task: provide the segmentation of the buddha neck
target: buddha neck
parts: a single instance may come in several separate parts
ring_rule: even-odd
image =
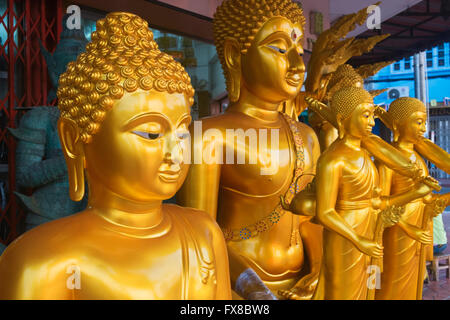
[[[239,99],[237,102],[230,106],[228,110],[236,112],[240,112],[245,114],[253,118],[257,119],[261,121],[271,123],[280,121],[278,110],[280,103],[275,103],[266,101],[258,97],[250,92],[244,87],[242,87]]]
[[[345,145],[357,151],[360,151],[361,149],[361,138],[356,137],[348,134],[347,134],[343,137],[342,141]]]
[[[397,146],[401,149],[409,151],[413,151],[414,149],[414,143],[410,141],[400,138],[399,139],[396,143]]]
[[[94,180],[95,181],[89,181],[89,191],[88,208],[93,209],[95,213],[107,221],[115,225],[131,229],[142,230],[154,228],[163,222],[162,201],[160,200],[141,202],[126,199],[115,193],[106,186]]]

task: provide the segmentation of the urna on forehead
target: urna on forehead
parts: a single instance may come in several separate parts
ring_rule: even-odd
[[[190,82],[189,76],[182,66],[170,56],[160,51],[155,41],[146,21],[139,17],[130,13],[114,12],[97,22],[97,30],[92,33],[91,40],[86,47],[86,51],[78,56],[77,60],[68,64],[67,70],[60,78],[58,91],[59,105],[61,112],[61,117],[75,120],[80,130],[81,140],[85,143],[90,143],[92,135],[98,132],[100,125],[106,114],[113,106],[116,100],[121,99],[125,93],[133,93],[139,89],[147,91],[152,90],[170,93],[179,93],[188,96],[190,106],[193,102],[194,90]]]
[[[290,0],[250,0],[246,1],[238,0],[224,0],[215,12],[213,21],[214,27],[214,40],[219,58],[225,71],[224,43],[227,38],[232,38],[238,41],[242,54],[246,54],[252,43],[257,33],[268,20],[274,17],[283,17],[295,24],[299,24],[302,29],[294,28],[294,31],[290,33],[292,40],[302,36],[305,22],[302,9],[295,3]],[[231,85],[229,75],[225,72],[227,86]]]

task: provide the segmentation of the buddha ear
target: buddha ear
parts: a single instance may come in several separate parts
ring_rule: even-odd
[[[338,113],[336,116],[337,123],[338,127],[337,129],[338,129],[339,138],[342,139],[344,137],[345,131],[344,125],[343,123],[343,119],[342,115]]]
[[[85,192],[84,169],[84,160],[85,156],[84,151],[84,146],[80,136],[79,128],[73,120],[64,118],[60,118],[58,121],[58,129],[62,150],[63,151],[67,166],[69,179],[69,184],[70,198],[74,201],[80,201],[83,197]]]
[[[227,70],[229,77],[229,86],[228,90],[229,98],[231,102],[236,102],[239,98],[240,94],[241,78],[241,53],[240,46],[237,40],[233,38],[226,38],[224,44],[224,58]]]
[[[393,132],[393,136],[394,142],[397,142],[399,138],[399,132],[397,123],[394,121],[392,126]]]

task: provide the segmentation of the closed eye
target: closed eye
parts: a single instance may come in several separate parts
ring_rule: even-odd
[[[286,50],[280,48],[272,45],[268,45],[268,47],[283,54],[286,53]]]
[[[133,133],[142,137],[149,140],[155,140],[161,137],[163,135],[160,133],[153,133],[142,131],[132,131]]]
[[[182,133],[178,133],[177,135],[179,139],[187,139],[190,135],[190,133],[188,132],[184,132]]]

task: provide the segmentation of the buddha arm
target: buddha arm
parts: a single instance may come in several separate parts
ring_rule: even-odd
[[[377,160],[391,169],[401,174],[412,178],[417,177],[418,170],[416,166],[405,157],[402,153],[392,146],[377,136],[372,134],[362,140],[362,146],[372,154]]]
[[[391,205],[402,205],[397,203],[405,200],[405,194],[400,194],[399,197],[394,197],[390,196],[391,190],[392,179],[393,171],[383,164],[378,167],[380,179],[381,197],[381,202],[384,203],[380,206],[382,210],[386,207],[388,202]],[[418,228],[407,223],[400,217],[398,225],[408,236],[416,240],[419,240],[421,236],[421,230]]]
[[[27,252],[27,248],[19,246],[13,242],[0,258],[0,300],[38,300],[45,299],[68,300],[72,298],[72,291],[67,289],[66,283],[69,276],[66,272],[54,264],[53,268],[43,265],[30,264],[33,261],[41,261],[42,257],[37,257],[31,252]],[[41,272],[46,269],[51,270],[51,274],[48,272]]]
[[[446,207],[450,205],[450,193],[446,193],[446,194],[439,195],[438,198],[445,201],[445,205]]]
[[[319,163],[318,172],[316,178],[317,205],[316,212],[316,218],[324,227],[339,234],[349,240],[357,247],[359,243],[359,238],[350,225],[339,215],[335,209],[337,199],[340,177],[342,173],[342,165],[331,161]]]
[[[417,142],[414,147],[416,151],[436,165],[438,168],[446,172],[446,173],[450,173],[450,154],[448,153],[430,140],[428,139],[424,138]]]
[[[211,154],[204,154],[215,150],[214,145],[210,145],[210,141],[203,141],[203,139],[194,139],[192,146],[191,153],[194,164],[191,165],[188,175],[182,187],[177,194],[177,203],[182,206],[191,207],[205,211],[211,217],[216,221],[219,184],[220,182],[221,165],[217,163],[209,164],[205,163],[204,159]],[[234,252],[232,248],[228,247],[228,259],[229,263],[230,277],[232,288],[235,288],[236,281],[241,274],[250,267],[238,254]],[[196,159],[197,155],[202,155],[202,159]],[[193,129],[191,126],[191,137],[194,137],[193,133]],[[203,151],[200,154],[199,150]]]
[[[407,191],[400,194],[391,195],[391,187],[392,181],[393,171],[384,164],[379,164],[378,169],[380,178],[381,196],[378,200],[378,205],[374,205],[375,208],[383,210],[387,207],[392,206],[402,206],[414,200],[427,195],[432,190],[421,184],[412,186],[410,190]]]
[[[213,235],[214,256],[215,254],[216,260],[217,285],[216,292],[216,299],[221,300],[230,300],[231,296],[230,277],[228,256],[227,251],[227,247],[223,237],[222,231],[217,226]]]
[[[385,199],[390,195],[391,189],[392,177],[393,171],[386,166],[385,164],[379,161],[376,161],[377,166],[379,174],[380,184],[379,182],[380,192],[379,197],[375,198],[372,200],[373,206],[374,208],[378,209],[386,207],[386,201]],[[384,198],[384,202],[382,199]]]
[[[308,220],[308,221],[303,222],[300,226],[301,237],[305,247],[310,267],[310,274],[318,276],[320,270],[322,259],[322,239],[323,227],[313,223]]]
[[[219,185],[220,181],[221,166],[218,162],[207,164],[204,160],[215,150],[215,146],[209,141],[205,141],[194,136],[199,134],[198,133],[194,133],[191,125],[191,137],[195,137],[193,142],[191,144],[191,156],[193,164],[191,166],[187,177],[182,187],[177,194],[177,203],[182,206],[195,208],[207,212],[216,221]],[[210,154],[205,154],[207,152]]]
[[[310,267],[310,274],[317,275],[319,273],[322,260],[322,236],[323,228],[316,224],[311,223],[309,218],[305,219],[301,218],[304,222],[300,224],[300,233],[307,255]],[[303,137],[305,142],[310,137],[311,144],[311,160],[311,164],[308,171],[306,170],[305,174],[309,174],[309,183],[311,183],[316,172],[316,168],[320,154],[320,145],[317,137],[315,133],[312,129],[308,128],[310,132],[303,130],[304,134],[308,134],[308,137]],[[309,209],[313,209],[312,215],[315,215],[315,205],[311,205]]]
[[[182,187],[177,194],[177,203],[182,206],[195,208],[206,212],[216,221],[218,194],[220,175],[220,165],[193,164],[190,168],[188,175]]]
[[[424,230],[408,223],[401,218],[399,219],[398,225],[409,237],[415,240],[423,243],[428,244],[427,241],[432,240],[431,235],[431,234],[428,229]]]

